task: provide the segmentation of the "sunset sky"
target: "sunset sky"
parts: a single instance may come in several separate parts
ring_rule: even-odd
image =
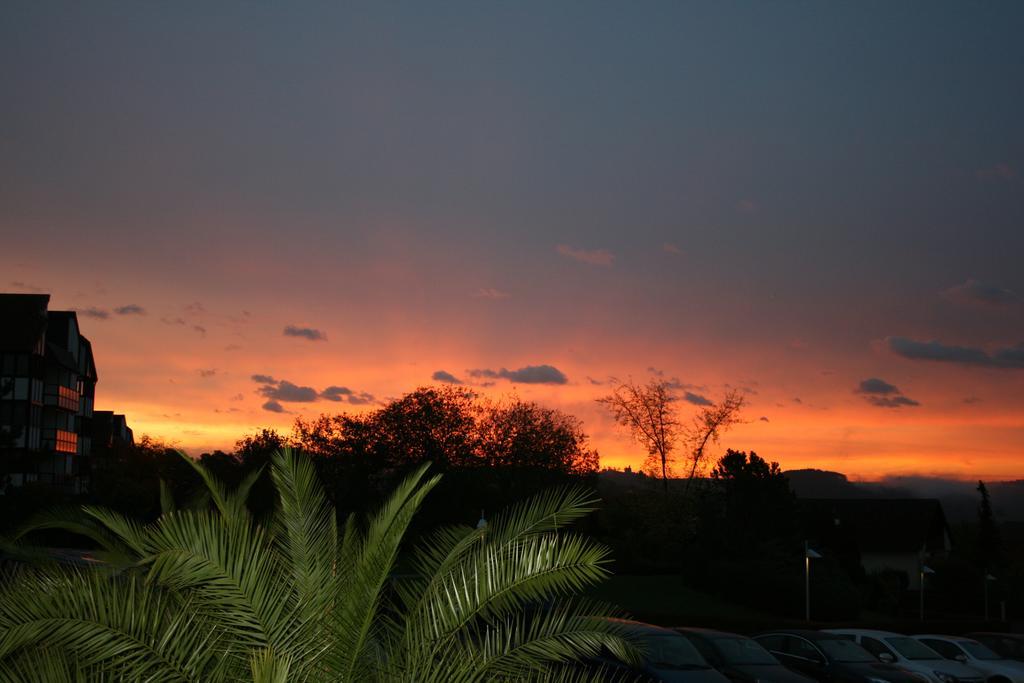
[[[893,474],[1024,479],[1024,3],[765,2],[351,3],[49,2],[4,2],[0,21],[0,291],[51,293],[51,309],[76,309],[98,364],[97,407],[126,413],[135,433],[159,436],[194,452],[225,447],[263,425],[287,430],[296,416],[367,408],[444,377],[494,396],[515,394],[578,415],[607,466],[639,465],[644,455],[595,403],[611,377],[675,381],[684,416],[733,387],[747,392],[746,420],[721,443],[794,467],[820,467],[867,480]]]

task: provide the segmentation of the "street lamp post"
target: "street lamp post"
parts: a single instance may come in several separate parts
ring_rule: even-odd
[[[823,556],[809,547],[809,542],[805,540],[805,618],[809,623],[811,619],[810,596],[810,565],[811,559],[819,559]]]
[[[997,578],[987,572],[984,578],[984,618],[987,623],[990,617],[989,594],[989,583]]]
[[[922,563],[920,571],[920,585],[919,589],[920,605],[920,620],[923,622],[925,618],[925,576],[935,574],[934,570]]]

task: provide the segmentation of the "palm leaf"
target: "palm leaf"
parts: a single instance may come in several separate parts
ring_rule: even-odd
[[[578,668],[577,661],[607,649],[627,661],[636,654],[616,623],[601,619],[607,608],[566,599],[607,576],[608,549],[563,529],[592,510],[596,500],[582,488],[548,491],[494,516],[486,530],[454,525],[431,534],[401,566],[412,572],[397,578],[394,571],[411,521],[440,477],[428,477],[426,465],[407,476],[362,527],[350,516],[339,534],[337,519],[308,458],[287,449],[273,456],[271,471],[278,504],[264,526],[250,515],[245,501],[262,470],[250,471],[238,487],[231,491],[202,464],[187,460],[203,480],[202,499],[177,507],[167,485],[161,484],[161,517],[147,525],[111,510],[95,507],[37,518],[30,529],[63,528],[91,537],[122,568],[120,574],[91,570],[30,570],[9,577],[0,600],[0,681],[26,679],[25,672],[38,671],[48,680],[259,681],[372,681],[595,680],[606,672]]]
[[[427,494],[436,486],[440,479],[437,475],[424,481],[428,465],[423,465],[401,482],[379,511],[371,517],[365,536],[354,540],[346,539],[339,565],[352,569],[339,583],[339,599],[334,622],[334,641],[329,658],[331,669],[343,680],[360,680],[373,675],[379,665],[380,649],[375,645],[381,639],[379,612],[382,602],[382,592],[394,567],[400,545],[409,524]]]
[[[145,585],[133,578],[113,580],[97,572],[64,571],[39,573],[17,582],[4,593],[0,606],[0,661],[6,662],[35,651],[42,661],[53,660],[42,652],[56,650],[74,661],[75,666],[109,672],[118,671],[123,677],[139,680],[147,679],[196,681],[206,679],[206,672],[218,670],[214,657],[218,653],[216,632],[201,626],[191,605]]]

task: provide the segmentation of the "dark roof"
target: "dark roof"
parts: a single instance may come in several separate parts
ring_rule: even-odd
[[[48,315],[49,321],[47,333],[47,342],[55,344],[65,349],[69,349],[69,333],[73,322],[76,332],[79,328],[76,313],[72,311],[50,311]]]
[[[81,347],[81,366],[80,370],[85,377],[94,381],[98,380],[98,376],[92,349],[91,342],[85,336],[79,335]]]
[[[0,350],[24,352],[32,350],[41,335],[47,330],[47,311],[50,295],[46,294],[0,294]]]
[[[823,534],[841,527],[847,533],[852,533],[861,552],[916,552],[926,549],[931,551],[944,550],[949,531],[941,503],[936,499],[800,499],[800,506],[811,529]]]
[[[93,412],[92,426],[94,443],[98,446],[111,446],[121,443],[133,444],[133,431],[127,424],[125,415],[115,413],[111,411],[98,410]]]
[[[78,369],[78,364],[72,354],[68,351],[55,344],[48,341],[46,347],[46,357],[54,361],[67,369],[77,373]]]

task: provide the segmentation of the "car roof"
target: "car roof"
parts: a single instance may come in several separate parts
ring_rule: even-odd
[[[695,627],[677,627],[673,630],[688,635],[693,635],[703,637],[708,639],[727,638],[749,638],[746,636],[730,632],[714,629]]]
[[[940,634],[915,634],[913,638],[927,638],[955,642],[978,642],[967,636],[959,636]]]
[[[875,637],[878,638],[901,637],[907,637],[902,634],[895,632],[881,630],[865,629],[848,629],[841,628],[837,629],[825,629],[823,632],[835,634],[850,634]]]
[[[608,617],[603,620],[605,621],[618,624],[630,628],[632,630],[661,635],[666,635],[681,636],[681,634],[675,630],[647,623],[632,620]]]
[[[838,634],[808,629],[780,629],[778,630],[766,631],[758,634],[754,637],[759,637],[773,635],[788,635],[802,637],[811,640],[831,640],[842,639]]]
[[[1017,633],[999,632],[984,631],[980,632],[972,632],[964,635],[970,638],[980,637],[994,637],[1007,638],[1017,640],[1024,640],[1024,634]]]

